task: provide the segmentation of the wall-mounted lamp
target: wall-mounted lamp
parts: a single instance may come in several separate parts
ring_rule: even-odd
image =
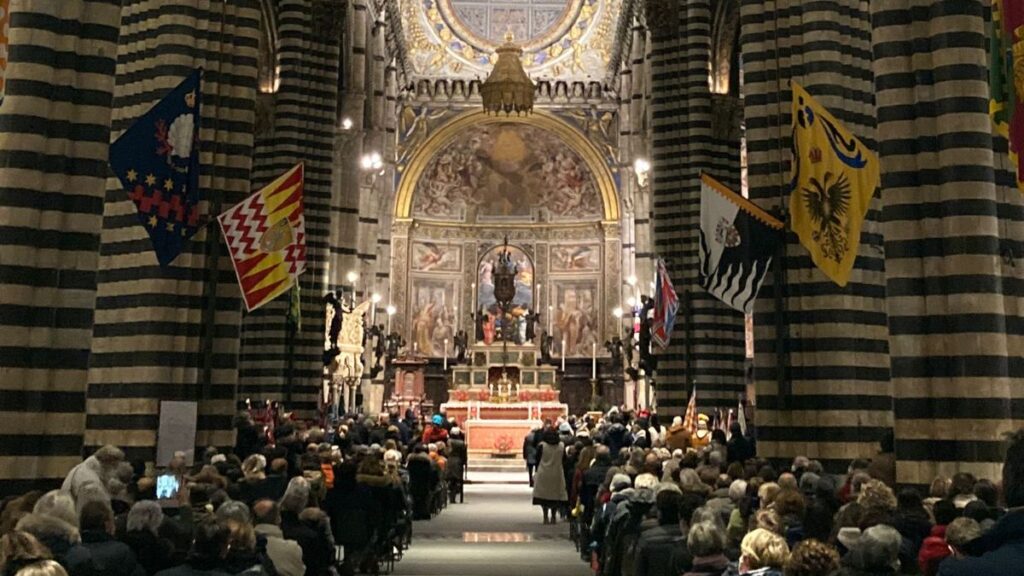
[[[647,159],[641,158],[635,158],[633,165],[633,169],[637,179],[638,183],[641,188],[646,188],[649,182],[649,176],[651,169],[651,164]]]

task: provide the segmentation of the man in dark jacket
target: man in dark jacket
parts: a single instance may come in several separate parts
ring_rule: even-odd
[[[1011,438],[1004,462],[1002,483],[1005,502],[1009,511],[991,530],[967,545],[964,550],[968,556],[962,559],[948,559],[942,562],[939,569],[939,576],[978,576],[984,574],[997,574],[1001,576],[1024,576],[1024,430],[1019,430]]]
[[[66,560],[69,576],[92,576],[96,575],[123,576],[145,576],[145,571],[138,562],[134,553],[128,545],[114,539],[115,526],[113,513],[109,505],[103,501],[90,501],[83,506],[79,516],[82,541],[82,546],[74,549],[68,555]]]
[[[584,475],[582,486],[580,490],[580,500],[584,508],[583,525],[589,525],[593,518],[596,496],[607,475],[612,463],[611,454],[606,446],[597,446],[594,462]]]
[[[523,457],[525,461],[528,474],[529,484],[532,488],[534,484],[533,475],[538,463],[538,453],[537,446],[539,442],[540,429],[533,429],[525,437],[523,443]]]
[[[737,421],[730,424],[730,432],[731,436],[727,444],[727,459],[729,463],[736,462],[744,463],[749,459],[755,457],[755,452],[753,444],[748,438],[743,435],[741,424]]]
[[[679,515],[683,497],[678,492],[664,490],[655,497],[658,517],[658,526],[642,533],[638,542],[635,560],[634,576],[675,576],[690,569],[689,555],[686,542],[686,537],[681,528]]]

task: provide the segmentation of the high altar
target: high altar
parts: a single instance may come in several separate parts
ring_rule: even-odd
[[[467,359],[469,364],[451,367],[453,388],[449,391],[449,401],[440,407],[466,431],[469,451],[475,455],[497,456],[518,453],[526,434],[546,420],[568,415],[568,405],[559,401],[556,367],[547,365],[537,365],[538,351],[536,346],[531,344],[519,345],[497,343],[489,345],[481,343],[472,347]]]

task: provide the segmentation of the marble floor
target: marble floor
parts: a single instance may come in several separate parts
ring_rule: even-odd
[[[568,537],[568,523],[544,526],[540,507],[531,506],[531,489],[524,483],[500,482],[501,477],[488,475],[487,483],[468,484],[465,488],[465,503],[450,505],[438,516],[429,521],[417,521],[414,525],[413,543],[402,561],[397,564],[394,574],[398,576],[531,576],[538,574],[565,576],[587,576],[591,573],[587,564],[582,561]],[[509,477],[510,481],[525,481],[525,471],[521,476]]]

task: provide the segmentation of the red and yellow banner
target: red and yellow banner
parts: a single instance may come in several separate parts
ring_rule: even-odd
[[[299,164],[262,189],[218,217],[233,263],[248,311],[254,310],[288,290],[306,268],[306,250],[303,211],[303,165]]]
[[[1016,178],[1020,189],[1024,192],[1024,3],[1019,0],[993,0],[993,36],[991,50],[991,113],[998,132],[1008,139],[1011,159],[1016,171]]]

